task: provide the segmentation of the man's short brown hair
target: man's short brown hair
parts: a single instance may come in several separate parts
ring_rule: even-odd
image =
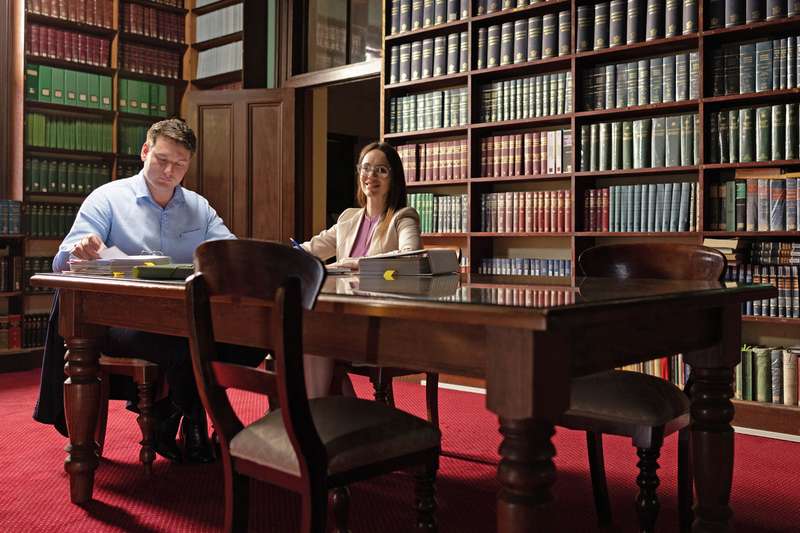
[[[158,137],[165,137],[177,143],[182,145],[193,154],[196,150],[197,140],[195,134],[192,129],[188,126],[184,120],[177,118],[171,118],[154,123],[149,129],[147,133],[147,143],[151,148],[156,142]]]

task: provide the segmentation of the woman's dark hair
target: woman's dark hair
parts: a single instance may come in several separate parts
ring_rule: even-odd
[[[407,206],[407,199],[405,177],[402,161],[396,149],[388,143],[382,142],[374,142],[365,146],[361,151],[358,160],[359,167],[365,156],[373,150],[380,150],[386,157],[390,167],[389,178],[389,191],[382,215],[382,220],[376,231],[376,234],[383,234],[387,229],[389,222],[397,211]],[[366,196],[363,191],[359,180],[356,185],[358,206],[366,207]],[[358,174],[355,179],[360,180]]]

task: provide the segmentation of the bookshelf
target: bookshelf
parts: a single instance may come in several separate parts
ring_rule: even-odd
[[[583,249],[606,242],[660,239],[700,244],[707,238],[736,238],[749,242],[800,242],[799,226],[765,231],[719,230],[712,224],[714,188],[737,178],[737,171],[779,168],[786,173],[800,171],[800,144],[763,160],[723,160],[715,149],[721,139],[732,142],[728,132],[722,133],[717,118],[730,110],[782,106],[794,118],[792,143],[799,143],[795,109],[800,101],[800,10],[796,2],[770,1],[770,19],[752,21],[741,3],[740,21],[726,27],[725,2],[617,1],[554,0],[533,2],[512,0],[468,0],[459,2],[384,0],[381,123],[382,138],[400,149],[406,170],[409,193],[435,198],[437,205],[450,205],[441,197],[466,195],[465,227],[450,232],[422,233],[425,244],[459,247],[466,258],[463,267],[470,281],[497,280],[525,285],[575,284],[575,267],[567,275],[537,276],[512,275],[508,270],[489,275],[482,272],[487,260],[530,259],[576,261]],[[800,435],[800,407],[737,400],[737,424]],[[740,45],[767,41],[782,44],[768,68],[753,62],[753,79],[746,78],[735,92],[725,85],[725,69],[735,63],[722,53],[736,48],[736,78],[752,67],[739,65]],[[784,345],[800,344],[800,318],[773,316],[743,316],[743,340],[751,344],[775,337],[774,328],[781,329]],[[545,231],[528,231],[523,223],[486,232],[487,217],[500,217],[493,209],[510,218],[535,216],[542,211],[569,217],[564,227],[545,225]],[[756,74],[777,64],[775,86],[757,87]],[[439,210],[423,202],[418,207],[424,220],[438,222]],[[535,197],[564,190],[564,201],[537,203]],[[486,200],[491,197],[511,199],[511,209]],[[655,203],[675,189],[666,210]],[[546,132],[557,131],[547,142],[550,153],[541,149]],[[516,202],[526,192],[533,201]],[[535,171],[524,165],[532,157]],[[464,107],[453,112],[453,101]]]

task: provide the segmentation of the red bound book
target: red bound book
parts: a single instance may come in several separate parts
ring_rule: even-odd
[[[610,211],[609,207],[610,201],[608,188],[602,188],[601,191],[601,203],[602,211],[601,218],[602,222],[601,229],[604,233],[609,231],[609,215]]]
[[[447,141],[443,142],[445,154],[444,173],[444,179],[449,180],[454,179],[454,157],[455,141]]]
[[[65,0],[57,0],[57,13],[55,13],[55,16],[61,19],[67,19],[68,15],[68,11],[67,6]]]
[[[459,143],[459,179],[466,179],[468,175],[467,146],[467,139],[461,139]]]
[[[495,175],[495,167],[494,163],[495,151],[495,144],[496,140],[494,136],[485,139],[486,143],[486,168],[485,172],[481,174],[483,178],[484,177],[491,177]]]
[[[62,59],[64,58],[65,50],[65,45],[66,37],[63,32],[59,32],[55,40],[55,57]]]
[[[50,58],[56,58],[56,41],[58,37],[59,32],[54,28],[42,28],[45,32],[45,48],[46,56]],[[41,36],[41,29],[40,34]]]
[[[29,54],[37,56],[41,55],[40,48],[40,31],[39,26],[35,25],[30,25],[28,32],[25,32],[25,37],[26,41],[25,45],[27,50]]]
[[[557,191],[547,191],[547,196],[546,203],[548,201],[547,218],[545,223],[547,228],[546,231],[551,232],[558,231],[558,202]]]
[[[427,143],[422,143],[418,145],[418,164],[415,175],[415,181],[425,181],[428,179],[427,174]]]
[[[75,61],[76,55],[76,47],[77,37],[75,33],[65,35],[64,44],[64,59],[68,61]]]
[[[541,173],[541,162],[540,157],[541,143],[540,132],[532,132],[531,135],[532,139],[531,152],[532,170],[532,174],[537,175]]]
[[[131,4],[124,4],[121,15],[121,20],[120,22],[122,30],[126,32],[130,32],[130,14],[132,6]]]
[[[86,63],[86,36],[83,34],[75,33],[76,44],[75,51],[77,52],[75,57],[75,61],[81,63]]]
[[[533,206],[534,202],[533,197],[533,191],[524,191],[525,199],[524,212],[525,218],[525,222],[523,227],[525,232],[532,232],[534,227],[533,218]]]
[[[514,212],[514,192],[504,192],[505,200],[505,208],[504,212],[505,220],[505,232],[513,232],[514,228],[514,223],[515,219]]]
[[[440,155],[441,153],[440,162],[441,160],[440,169],[440,180],[446,180],[450,179],[450,168],[451,164],[450,162],[451,158],[450,145],[450,141],[440,141]]]
[[[525,175],[531,175],[533,172],[533,159],[532,154],[533,134],[529,132],[524,134],[523,141],[523,171]]]
[[[514,175],[523,175],[523,134],[518,134],[514,136]]]
[[[438,179],[438,142],[432,142],[428,144],[428,178],[430,181],[434,181]]]
[[[517,231],[524,232],[526,227],[526,193],[523,191],[516,193],[517,197],[516,203],[517,227]]]
[[[547,195],[546,191],[537,191],[538,199],[538,206],[537,223],[537,227],[536,231],[542,232],[546,231],[546,226],[547,212],[548,206],[546,201],[547,199]]]
[[[66,4],[67,12],[67,19],[73,21],[78,21],[78,15],[79,5],[77,0],[67,0]]]
[[[502,135],[500,139],[500,176],[509,176],[509,157],[510,151],[509,147],[510,141],[510,135]]]
[[[30,13],[34,13],[38,14],[42,12],[41,9],[41,0],[26,0],[26,11]]]
[[[590,231],[599,231],[600,226],[598,222],[597,195],[597,190],[595,189],[590,190],[589,203],[589,221]]]
[[[109,28],[113,28],[113,0],[103,0],[104,4],[103,11],[103,22],[105,27]]]
[[[146,8],[148,19],[148,35],[159,38],[164,38],[159,34],[158,27],[158,11],[153,8]]]
[[[459,146],[460,140],[451,140],[450,143],[450,154],[449,165],[450,163],[449,179],[456,179],[458,174],[459,156]]]
[[[85,20],[87,24],[95,25],[99,25],[97,18],[97,5],[96,0],[87,0],[82,3],[85,7]]]
[[[566,232],[565,209],[565,191],[560,189],[557,193],[557,209],[556,213],[557,225],[557,231],[562,232]]]
[[[549,163],[547,158],[548,154],[548,137],[547,132],[539,132],[540,142],[539,158],[540,162],[540,174],[546,174]]]
[[[583,227],[584,231],[594,231],[593,228],[591,213],[591,189],[587,189],[584,193],[584,206],[583,215],[584,219]]]
[[[569,232],[573,231],[571,199],[571,190],[564,190],[564,211],[565,227],[565,231]]]

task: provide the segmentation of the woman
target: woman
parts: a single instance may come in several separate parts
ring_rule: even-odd
[[[374,141],[362,150],[356,167],[358,184],[357,200],[360,207],[347,209],[340,216],[336,224],[300,246],[323,260],[335,256],[339,265],[356,265],[356,258],[393,251],[415,250],[421,248],[419,216],[415,209],[406,206],[407,202],[404,171],[401,160],[397,152],[391,145]],[[333,375],[334,359],[305,355],[305,362],[307,391],[310,398],[328,395]]]

